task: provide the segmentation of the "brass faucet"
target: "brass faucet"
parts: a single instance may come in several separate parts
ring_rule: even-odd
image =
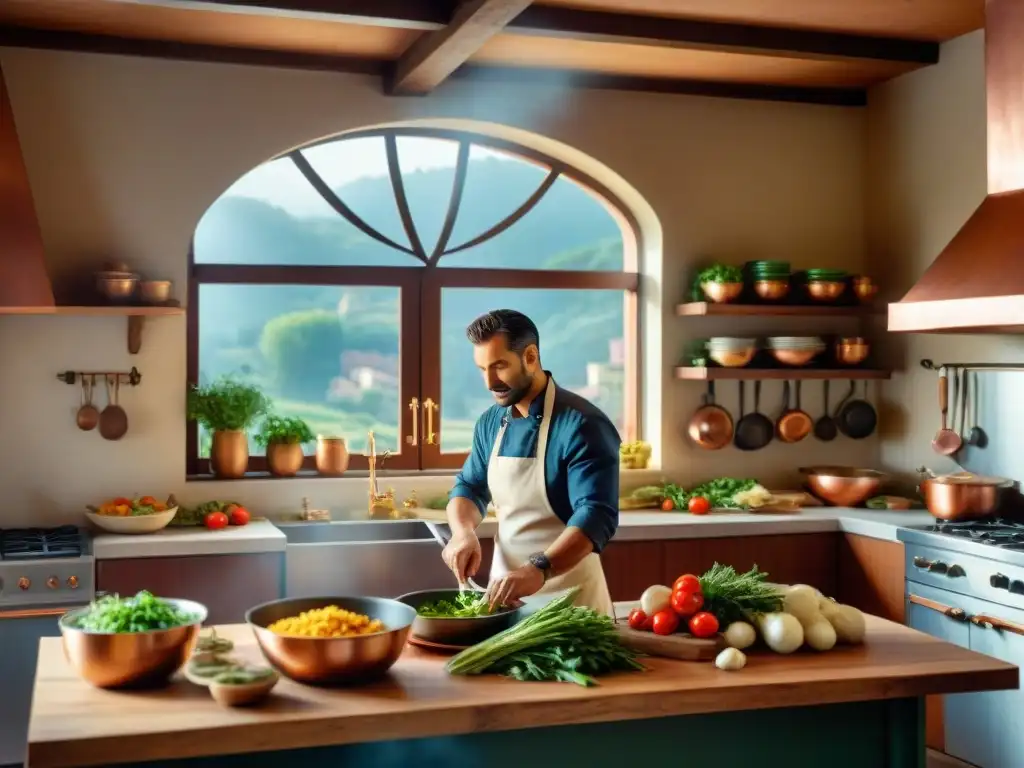
[[[369,495],[368,514],[370,519],[380,520],[387,519],[398,519],[400,516],[396,507],[394,489],[389,489],[383,493],[379,491],[376,472],[377,468],[377,458],[374,431],[370,430],[368,434]],[[388,450],[380,458],[381,467],[390,454]]]

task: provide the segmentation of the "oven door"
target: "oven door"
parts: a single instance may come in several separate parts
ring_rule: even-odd
[[[31,700],[37,663],[39,640],[44,637],[60,636],[58,618],[67,611],[80,606],[76,606],[0,610],[0,636],[3,640],[3,651],[0,655],[0,678],[3,682],[3,694],[0,699],[0,766],[23,766],[25,758]]]

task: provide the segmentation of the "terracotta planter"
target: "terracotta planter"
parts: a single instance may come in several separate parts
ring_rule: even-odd
[[[349,462],[349,455],[344,438],[317,436],[316,464],[319,475],[336,477],[341,476],[347,470]]]
[[[212,470],[216,476],[226,479],[237,479],[244,476],[248,468],[248,438],[246,433],[242,431],[218,431],[213,433],[210,460]]]
[[[267,446],[266,455],[268,470],[273,475],[281,477],[291,477],[297,474],[302,467],[304,456],[301,444],[274,443]]]

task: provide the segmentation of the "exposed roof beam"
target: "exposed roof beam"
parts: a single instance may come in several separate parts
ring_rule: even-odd
[[[449,24],[443,28],[423,35],[398,59],[386,85],[386,91],[396,95],[424,95],[433,90],[483,46],[492,37],[500,32],[530,5],[531,0],[465,0],[457,8]]]
[[[590,11],[565,7],[532,5],[509,22],[506,33],[667,47],[728,51],[818,59],[861,59],[907,62],[925,65],[937,63],[939,56],[939,43],[833,32],[790,29],[713,21],[692,20],[615,12]],[[241,10],[279,15],[315,15],[322,18],[332,17],[340,21],[427,30],[443,28],[459,7],[455,0],[183,0],[175,5]],[[144,2],[165,3],[169,0],[132,0]]]
[[[331,55],[123,38],[60,30],[36,30],[0,23],[0,46],[135,56],[175,60],[209,62],[379,75],[386,73],[389,62]],[[453,74],[460,79],[513,82],[535,85],[634,91],[846,106],[865,106],[867,93],[862,89],[834,88],[813,88],[721,82],[692,81],[537,69],[467,65]]]

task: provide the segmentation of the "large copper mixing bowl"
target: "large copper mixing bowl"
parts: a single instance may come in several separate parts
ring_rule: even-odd
[[[192,623],[163,630],[129,633],[99,633],[81,629],[74,625],[89,608],[76,609],[63,615],[59,621],[65,655],[69,663],[84,680],[100,688],[149,687],[164,684],[189,658],[195,646],[200,628],[207,615],[206,607],[193,601],[169,598],[160,598],[165,602],[172,604],[181,611],[197,617]]]
[[[843,507],[852,507],[857,506],[876,495],[886,475],[878,470],[836,466],[801,467],[799,471],[804,475],[808,486],[814,495],[834,506]]]
[[[246,620],[253,629],[258,644],[269,662],[284,675],[300,683],[326,685],[366,681],[384,675],[398,659],[405,647],[416,612],[414,608],[396,600],[371,597],[312,597],[280,599],[254,607],[247,612]],[[339,638],[323,638],[279,635],[267,629],[274,621],[332,605],[382,622],[386,630],[377,633]]]

